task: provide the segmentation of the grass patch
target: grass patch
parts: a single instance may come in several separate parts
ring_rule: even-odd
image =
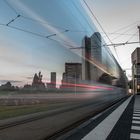
[[[18,116],[30,114],[43,111],[47,111],[48,109],[47,105],[32,105],[28,106],[0,106],[0,117],[1,121],[3,119],[5,119]]]
[[[0,106],[0,120],[1,120],[14,117],[25,115],[35,113],[49,110],[57,108],[61,107],[59,106],[64,106],[64,103],[60,103],[56,104],[49,104],[51,105],[45,104],[31,105],[15,106]]]

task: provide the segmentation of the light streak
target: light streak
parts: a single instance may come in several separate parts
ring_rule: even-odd
[[[64,83],[58,82],[46,82],[52,84],[57,84],[55,85],[61,86],[62,89],[65,88],[63,89],[68,88],[75,88],[73,87],[81,88],[89,90],[95,90],[99,89],[106,90],[113,90],[113,88],[99,85],[92,85],[82,84],[78,84],[63,82]]]

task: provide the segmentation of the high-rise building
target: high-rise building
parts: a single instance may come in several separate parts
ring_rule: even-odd
[[[56,72],[51,72],[51,81],[53,88],[56,88]]]
[[[97,81],[101,74],[101,70],[96,66],[92,63],[92,61],[98,65],[98,64],[102,64],[102,52],[101,41],[102,43],[101,38],[101,36],[99,32],[95,32],[91,37],[86,37],[88,36],[84,37],[84,38],[82,42],[83,49],[82,50],[82,57],[83,55],[82,60],[82,80],[90,80],[88,81],[92,80]]]
[[[140,48],[136,48],[132,54],[131,56],[132,62],[132,73],[133,87],[134,94],[140,94]]]
[[[47,83],[48,90],[49,89],[55,89],[56,87],[56,72],[51,72],[51,79],[50,83]]]
[[[91,76],[90,75],[90,62],[88,60],[90,59],[91,55],[91,39],[88,37],[86,35],[82,41],[82,47],[83,45],[82,53],[82,57],[83,55],[82,60],[82,80],[90,80]]]
[[[79,82],[81,79],[82,67],[81,63],[65,63],[65,72],[63,73],[62,84],[62,85],[70,83],[74,84]]]
[[[102,51],[101,44],[102,40],[101,42],[101,36],[99,32],[95,32],[91,37],[91,59],[93,59],[101,63],[102,63]]]

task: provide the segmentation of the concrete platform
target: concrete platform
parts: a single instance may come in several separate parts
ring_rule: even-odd
[[[140,140],[140,95],[136,95],[130,97],[122,103],[120,104],[116,107],[115,106],[99,115],[98,116],[93,118],[88,122],[80,126],[70,133],[60,138],[57,139],[60,140]]]

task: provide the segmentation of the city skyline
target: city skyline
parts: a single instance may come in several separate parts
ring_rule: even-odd
[[[62,66],[61,68],[60,65],[64,65],[66,59],[69,62],[77,60],[78,56],[73,53],[71,53],[69,49],[64,45],[60,45],[63,43],[58,43],[54,41],[42,38],[31,34],[25,33],[21,31],[12,29],[4,26],[0,26],[1,30],[4,33],[0,35],[1,39],[1,45],[0,43],[1,49],[1,54],[0,54],[2,58],[1,62],[2,68],[0,71],[1,77],[3,76],[3,80],[12,80],[19,81],[19,85],[21,82],[25,83],[30,82],[30,78],[32,75],[32,73],[36,73],[34,72],[41,70],[43,74],[48,74],[52,71],[57,71],[58,75],[58,79],[60,82],[61,78],[59,75],[61,75],[63,71],[64,71]],[[66,39],[64,40],[68,41],[68,37],[64,34],[60,35],[63,30],[64,29],[59,29],[54,27],[54,26],[46,24],[35,23],[21,17],[21,19],[16,21],[10,24],[17,24],[15,25],[19,27],[19,26],[24,29],[26,28],[26,23],[28,26],[28,30],[30,27],[31,31],[37,29],[36,32],[40,32],[47,35],[47,34],[58,33],[61,37],[61,39]],[[31,6],[30,2],[26,1],[26,6],[23,2],[19,1],[15,2],[16,1],[8,1],[8,5],[9,4],[15,8],[19,13],[24,15],[29,14],[27,17],[29,16],[31,18],[42,20],[40,17],[44,14],[43,12],[47,9],[42,5],[45,5],[43,1],[38,5],[43,8],[39,16],[35,11],[30,10],[29,5]],[[2,17],[1,22],[4,23],[4,21],[8,23],[11,19],[15,17],[16,15],[13,10],[2,0],[1,1],[1,14],[5,13],[6,14],[0,17]],[[53,7],[51,11],[55,9],[57,10],[61,10],[62,6],[57,8],[54,4],[54,2],[50,2],[50,4]],[[42,21],[47,23],[47,18]],[[56,48],[51,50],[50,46]],[[49,12],[48,17],[53,13]],[[34,7],[38,6],[34,2]],[[55,18],[50,19],[54,21]],[[67,56],[63,55],[67,53]],[[54,17],[57,17],[57,15],[55,12],[56,16]],[[78,33],[76,34],[80,34],[82,33]],[[9,69],[11,69],[10,73]],[[56,24],[58,24],[57,21]],[[44,10],[43,7],[45,8]],[[49,8],[48,11],[50,10]],[[58,15],[60,14],[59,12]],[[66,25],[68,24],[67,22]],[[38,24],[40,25],[35,25]]]
[[[43,0],[35,3],[31,0],[30,1],[26,0],[22,1],[15,0],[3,1],[5,0],[0,0],[0,28],[1,32],[0,37],[0,63],[1,67],[0,72],[0,84],[6,81],[10,81],[15,84],[20,85],[31,83],[32,74],[38,72],[36,71],[41,71],[44,76],[44,80],[50,81],[48,74],[53,71],[56,71],[58,75],[56,80],[61,81],[64,70],[64,66],[65,62],[81,62],[81,57],[78,55],[81,50],[72,50],[68,48],[73,47],[80,47],[82,38],[86,35],[91,36],[94,32],[98,32],[92,21],[91,14],[87,10],[81,0],[76,1],[66,1],[62,0],[61,2],[51,1],[47,2]],[[104,2],[100,1],[95,3],[91,1],[92,0],[87,0],[88,4],[92,5],[95,10],[100,14],[107,8],[103,6]],[[124,59],[120,57],[122,62],[123,61],[128,58],[128,54],[135,48],[133,47],[128,51]],[[122,55],[121,51],[119,51],[124,49],[116,48],[119,55]],[[110,28],[105,28],[107,32],[111,32]],[[111,4],[114,6],[113,3],[108,0],[108,5]],[[128,61],[123,65],[125,69],[128,62]],[[100,5],[103,9],[97,9]],[[46,38],[44,37],[52,35],[52,37]],[[115,27],[111,29],[117,29],[117,24]],[[97,4],[97,6],[94,7],[94,4]],[[107,21],[104,16],[104,21]],[[130,5],[131,1],[127,4]],[[29,30],[29,33],[25,32]],[[109,18],[106,16],[107,20]],[[15,20],[11,22],[14,18]],[[119,1],[117,6],[119,5]],[[18,18],[18,14],[20,15]],[[77,18],[77,20],[74,19]],[[5,25],[8,24],[8,26]]]

